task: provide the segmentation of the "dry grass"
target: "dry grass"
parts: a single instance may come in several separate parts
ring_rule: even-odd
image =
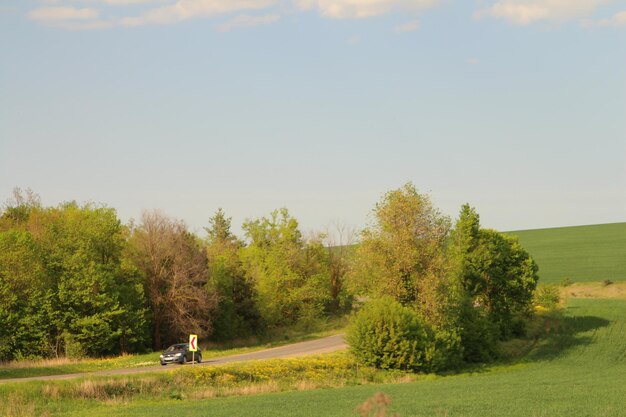
[[[258,383],[244,386],[223,388],[224,387],[213,387],[192,391],[188,394],[190,399],[202,399],[233,396],[243,396],[270,393],[283,391],[280,385],[275,382],[269,382],[265,383]]]
[[[0,411],[3,417],[34,417],[32,416],[48,417],[49,413],[45,411],[37,414],[35,404],[19,392],[11,392],[5,400],[5,398],[0,399]]]
[[[46,367],[54,367],[80,363],[85,361],[83,360],[74,360],[64,357],[60,357],[61,358],[41,359],[27,360],[4,362],[0,362],[0,367],[10,369],[24,369]]]
[[[601,282],[595,283],[576,283],[560,289],[562,298],[593,298],[616,299],[626,299],[626,282],[619,282],[606,285]]]

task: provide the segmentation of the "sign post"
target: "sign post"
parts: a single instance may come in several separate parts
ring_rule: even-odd
[[[190,334],[189,339],[189,351],[193,352],[192,353],[192,364],[195,360],[195,353],[197,350],[197,335],[193,334]]]

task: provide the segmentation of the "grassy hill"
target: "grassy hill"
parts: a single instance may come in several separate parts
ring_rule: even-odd
[[[538,264],[540,269],[541,283],[560,283],[564,278],[568,278],[573,282],[602,281],[608,279],[614,281],[626,281],[626,223],[607,224],[543,229],[506,232],[518,237],[521,243],[530,253]]]

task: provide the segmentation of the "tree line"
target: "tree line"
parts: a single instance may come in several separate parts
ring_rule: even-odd
[[[530,302],[537,280],[537,267],[516,240],[480,226],[477,212],[466,204],[455,224],[433,207],[427,196],[419,194],[411,183],[387,193],[373,209],[373,222],[361,232],[358,245],[348,238],[345,242],[346,228],[334,233],[335,241],[320,233],[305,238],[296,219],[285,208],[243,223],[243,239],[232,234],[230,218],[219,208],[208,221],[204,238],[192,233],[182,222],[155,211],[145,211],[138,223],[122,224],[114,209],[103,205],[69,202],[46,208],[33,192],[16,189],[13,200],[5,205],[0,215],[0,360],[62,356],[100,356],[159,349],[195,333],[205,340],[223,341],[255,335],[283,326],[313,326],[317,321],[350,311],[354,306],[385,298],[411,311],[433,335],[433,347],[449,364],[455,360],[483,360],[495,354],[495,341],[523,332],[524,319],[530,314]]]

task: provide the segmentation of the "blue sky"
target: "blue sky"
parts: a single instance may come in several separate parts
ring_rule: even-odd
[[[384,192],[411,180],[420,191],[429,194],[442,212],[454,217],[464,201],[476,207],[485,226],[505,230],[626,221],[626,0],[0,0],[0,200],[9,199],[13,187],[32,188],[48,206],[68,200],[101,202],[117,209],[121,219],[139,218],[142,209],[160,209],[199,231],[219,206],[232,216],[236,232],[244,219],[257,217],[286,206],[306,230],[322,230],[333,221],[363,227],[369,213]]]

